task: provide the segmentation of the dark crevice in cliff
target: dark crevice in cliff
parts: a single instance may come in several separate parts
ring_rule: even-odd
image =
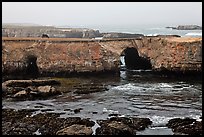
[[[27,59],[26,64],[27,62],[26,75],[27,75],[31,77],[38,77],[39,73],[38,67],[36,61],[37,61],[37,57],[33,55],[29,55],[28,57],[27,55]]]
[[[124,59],[125,65],[127,69],[136,69],[134,70],[142,69],[146,70],[148,69],[152,69],[152,66],[149,59],[148,58],[140,57],[138,53],[137,49],[133,48],[126,48],[121,55],[124,55]]]

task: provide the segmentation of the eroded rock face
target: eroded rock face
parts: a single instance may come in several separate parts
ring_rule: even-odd
[[[182,119],[180,118],[174,118],[176,119],[172,119],[168,121],[167,127],[172,128],[174,133],[176,134],[180,134],[195,135],[202,135],[202,121],[196,121],[195,119],[187,118]]]
[[[105,73],[109,72],[114,73],[118,73],[120,69],[120,56],[126,49],[130,48],[134,48],[138,52],[138,56],[139,60],[135,59],[134,64],[143,64],[136,61],[141,61],[145,63],[148,67],[144,67],[140,66],[135,68],[139,69],[143,69],[150,68],[155,71],[159,72],[164,70],[171,71],[179,71],[183,73],[188,72],[193,72],[197,73],[202,72],[202,38],[194,38],[172,37],[143,37],[140,39],[119,39],[97,40],[87,40],[79,39],[81,40],[58,39],[49,38],[49,40],[43,40],[35,38],[26,39],[16,38],[12,39],[10,38],[2,40],[3,49],[2,50],[2,74],[5,75],[13,74],[14,75],[20,75],[29,63],[36,64],[37,69],[40,76],[48,75],[49,76],[54,76],[61,75],[65,76],[76,73],[79,74]],[[35,56],[35,62],[27,62],[29,56]],[[146,63],[142,59],[148,60]],[[29,69],[34,70],[34,66]]]

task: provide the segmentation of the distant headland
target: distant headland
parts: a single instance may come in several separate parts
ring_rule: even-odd
[[[169,26],[165,28],[167,28],[179,30],[202,30],[202,26],[194,25],[180,25],[176,27],[171,27]]]

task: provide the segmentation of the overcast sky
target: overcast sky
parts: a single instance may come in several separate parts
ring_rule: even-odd
[[[174,25],[189,24],[193,24],[202,25],[202,2],[2,2],[2,23],[33,23],[43,25],[110,25],[127,25],[160,24]]]

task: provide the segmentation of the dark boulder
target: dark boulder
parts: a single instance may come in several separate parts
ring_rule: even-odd
[[[42,36],[40,37],[45,38],[49,38],[48,34],[42,34]]]
[[[172,128],[173,132],[176,134],[180,134],[195,135],[202,135],[202,121],[196,121],[195,119],[187,118],[182,119],[180,118],[176,118],[169,120],[167,124],[167,127]]]
[[[127,117],[111,117],[110,119],[106,120],[97,120],[97,122],[100,126],[100,127],[96,129],[96,135],[135,135],[136,133],[136,131],[143,130],[147,127],[152,123],[150,120],[151,119],[145,118]]]

